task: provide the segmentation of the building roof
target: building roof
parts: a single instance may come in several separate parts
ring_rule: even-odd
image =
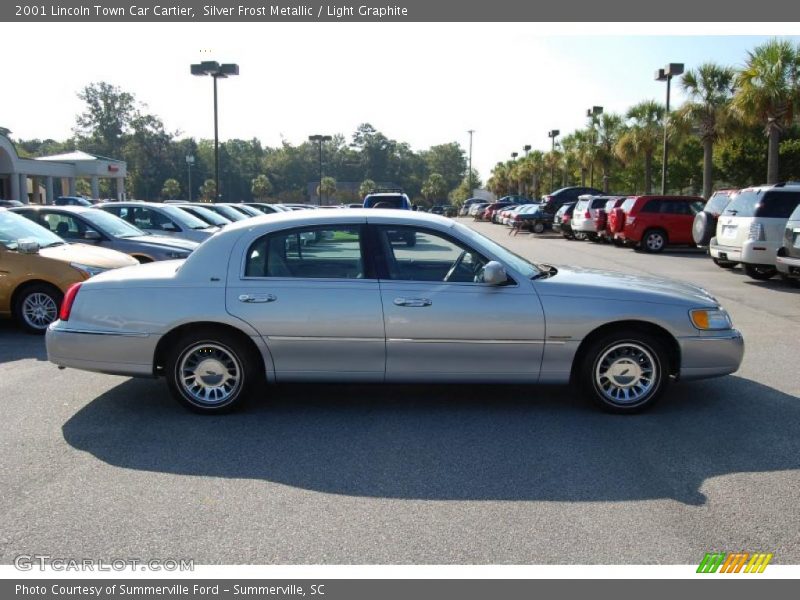
[[[101,160],[113,162],[125,162],[114,159],[91,154],[78,150],[76,151],[41,157],[37,157],[36,160],[57,161],[65,162],[86,161]]]

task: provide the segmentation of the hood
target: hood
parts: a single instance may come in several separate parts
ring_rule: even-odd
[[[111,269],[139,264],[136,259],[124,253],[109,249],[85,244],[75,243],[77,244],[66,244],[40,249],[40,256],[69,263],[73,262],[105,269]]]
[[[140,236],[121,238],[127,241],[131,241],[144,244],[150,244],[156,246],[189,251],[193,251],[199,244],[196,242],[175,237],[156,235],[148,235],[144,236]]]
[[[701,287],[675,280],[602,270],[557,266],[558,272],[555,276],[535,281],[537,292],[543,296],[564,296],[671,304],[690,305],[694,307],[715,307],[719,305],[716,299]]]

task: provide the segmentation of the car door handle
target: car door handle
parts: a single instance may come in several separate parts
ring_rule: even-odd
[[[239,301],[245,303],[266,303],[275,301],[278,298],[272,294],[241,294],[238,298]]]
[[[432,305],[432,300],[425,298],[403,298],[399,297],[394,299],[394,304],[398,306],[413,307],[424,307]]]

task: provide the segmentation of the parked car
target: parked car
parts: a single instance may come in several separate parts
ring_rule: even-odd
[[[518,213],[518,226],[522,229],[527,230],[533,233],[538,234],[542,233],[547,229],[552,228],[554,214],[544,210],[541,204],[531,205],[531,208],[522,212]]]
[[[702,210],[696,214],[693,224],[692,233],[694,242],[700,247],[706,247],[716,232],[716,225],[719,217],[736,194],[738,190],[720,190],[712,194]]]
[[[466,199],[459,210],[459,216],[467,216],[471,207],[476,204],[486,203],[486,200],[481,198],[470,198]]]
[[[21,202],[17,200],[8,200],[0,199],[0,207],[14,207],[23,206],[25,205]]]
[[[239,203],[219,203],[224,206],[228,206],[233,209],[241,213],[248,218],[255,217],[263,216],[264,213],[256,208]]]
[[[230,225],[198,248],[178,269],[164,262],[104,274],[70,288],[59,321],[49,328],[46,340],[48,359],[59,366],[131,376],[164,376],[174,397],[188,409],[211,414],[232,410],[268,382],[315,381],[407,382],[575,383],[606,410],[630,414],[654,405],[671,378],[692,379],[725,375],[738,369],[743,356],[743,339],[720,304],[704,290],[691,284],[648,277],[531,263],[451,219],[409,211],[371,209],[362,211],[307,211]],[[323,241],[300,251],[289,242],[303,232],[323,232]],[[411,248],[390,241],[400,229],[414,232],[419,242]],[[160,298],[160,310],[152,311],[152,297]]]
[[[405,210],[411,210],[412,206],[408,197],[402,190],[396,189],[387,189],[383,190],[378,190],[369,193],[364,197],[363,208],[375,208],[379,203],[381,208],[389,208]]]
[[[179,205],[145,202],[120,202],[100,205],[97,207],[127,221],[142,230],[152,234],[167,235],[198,242],[202,242],[218,231],[219,228],[210,226],[208,223],[181,209]]]
[[[503,201],[505,202],[497,202],[489,204],[485,209],[482,216],[482,220],[487,221],[494,222],[494,216],[496,212],[512,205],[512,202]]]
[[[177,204],[178,207],[207,223],[211,226],[222,228],[234,221],[227,218],[221,214],[203,205],[195,204]],[[245,218],[242,214],[242,220]]]
[[[77,196],[58,196],[54,202],[56,206],[79,206],[90,207],[94,204],[89,200],[83,197]]]
[[[574,234],[580,233],[586,236],[590,241],[599,241],[599,232],[598,225],[603,223],[600,218],[601,211],[605,216],[605,207],[608,202],[618,199],[620,197],[611,197],[603,195],[581,195],[575,205],[571,219],[571,227]]]
[[[582,186],[571,186],[559,189],[542,197],[543,209],[553,215],[564,204],[568,202],[577,202],[579,197],[583,195],[602,195],[605,193],[595,188]]]
[[[775,184],[742,189],[727,206],[718,220],[715,238],[710,239],[709,252],[717,265],[724,268],[730,268],[741,262],[746,274],[755,280],[768,280],[777,273],[777,251],[783,244],[786,226],[788,219],[800,202],[800,184]]]
[[[430,211],[432,214],[436,214],[448,217],[456,216],[456,209],[452,205],[440,204],[432,206]]]
[[[251,207],[259,211],[264,214],[273,214],[273,213],[286,211],[287,209],[281,205],[275,204],[256,202],[247,202],[241,204]],[[357,207],[362,207],[358,203]],[[347,205],[351,207],[354,205]]]
[[[571,218],[573,214],[575,203],[569,202],[561,206],[555,214],[552,227],[553,231],[560,233],[567,239],[574,239],[574,235],[571,226]]]
[[[800,205],[798,205],[790,216],[785,226],[783,243],[782,247],[778,249],[776,259],[776,268],[784,277],[796,281],[800,281]]]
[[[49,325],[57,319],[64,296],[72,284],[83,281],[106,270],[139,264],[135,259],[118,251],[81,244],[69,244],[43,227],[4,208],[0,208],[0,317],[12,318],[30,333],[43,334]]]
[[[134,257],[141,263],[159,260],[184,259],[197,247],[199,243],[173,237],[148,234],[118,217],[98,209],[74,206],[28,206],[11,210],[48,229],[69,243],[84,243],[119,251]]]
[[[695,215],[703,208],[705,202],[703,198],[696,196],[666,196],[646,195],[627,198],[619,208],[614,210],[611,215],[615,238],[623,243],[651,253],[660,253],[669,245],[693,245],[692,230]],[[621,218],[619,211],[623,213]]]
[[[474,220],[481,220],[485,209],[489,206],[489,202],[480,202],[472,205],[469,210],[468,216],[472,216]]]
[[[607,201],[603,209],[598,210],[595,220],[595,224],[598,237],[604,241],[614,240],[614,234],[611,227],[611,222],[610,215],[615,209],[621,207],[627,198],[624,196],[617,196]]]

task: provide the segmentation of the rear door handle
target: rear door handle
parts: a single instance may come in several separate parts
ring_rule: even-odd
[[[398,306],[413,307],[424,307],[432,305],[432,300],[425,298],[403,298],[399,297],[394,299],[394,304]]]
[[[239,301],[245,303],[266,303],[275,301],[278,298],[272,294],[241,294],[238,298]]]

